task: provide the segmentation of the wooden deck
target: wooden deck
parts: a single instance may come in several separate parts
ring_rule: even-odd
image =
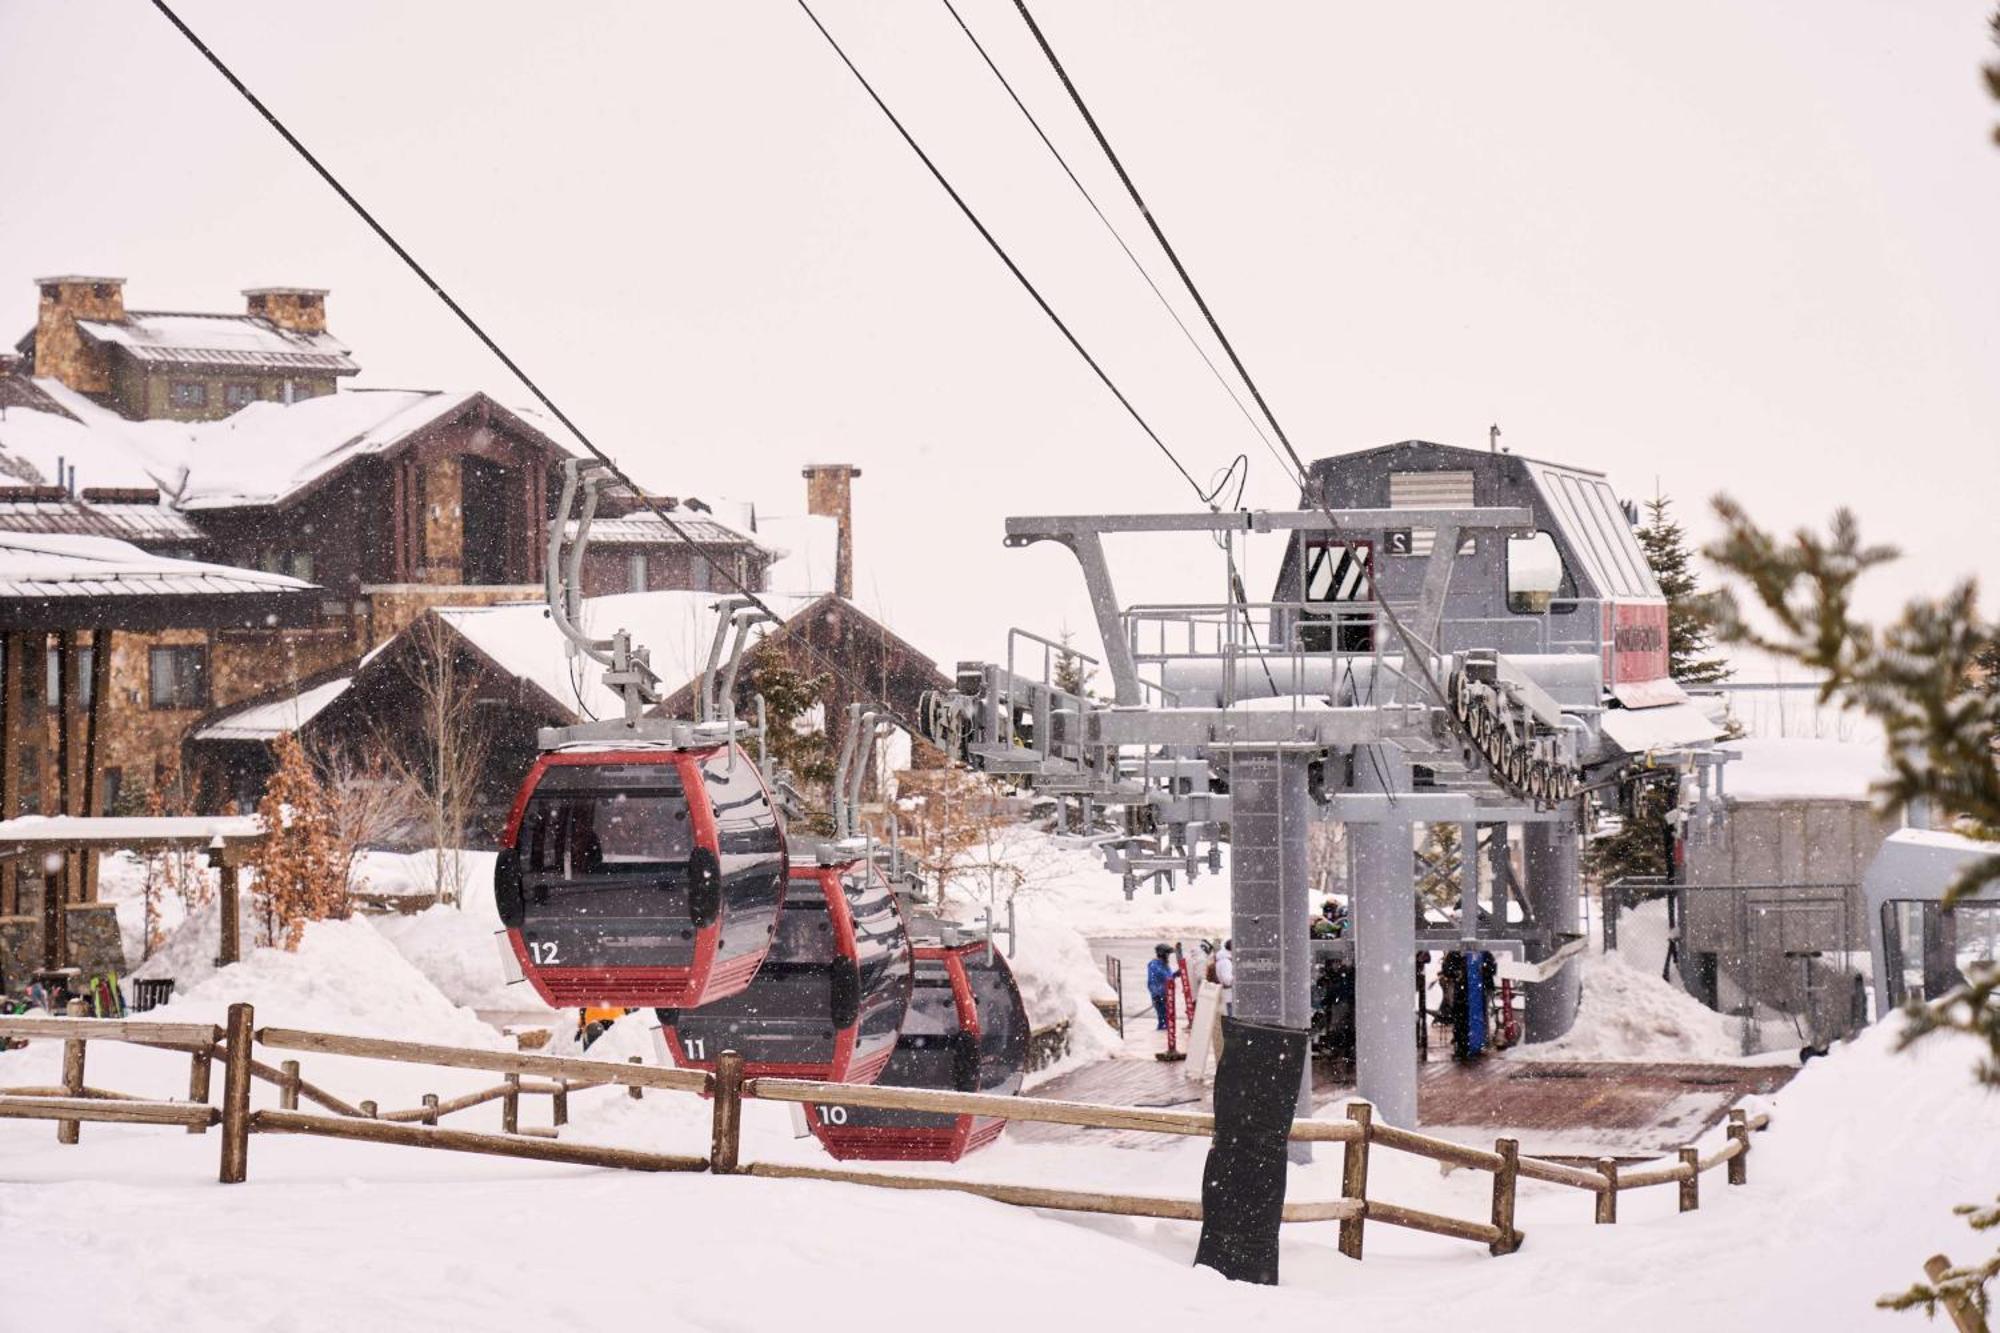
[[[1496,1056],[1470,1065],[1435,1059],[1421,1069],[1419,1088],[1419,1123],[1448,1137],[1475,1140],[1509,1134],[1523,1139],[1523,1150],[1557,1156],[1649,1156],[1694,1140],[1724,1117],[1729,1107],[1746,1095],[1774,1093],[1797,1072],[1795,1067],[1698,1064],[1546,1062]],[[1036,1088],[1029,1096],[1105,1104],[1207,1110],[1213,1107],[1208,1088],[1185,1077],[1185,1065],[1140,1058],[1118,1058],[1077,1070]],[[1022,1142],[1093,1142],[1156,1150],[1171,1146],[1166,1136],[1124,1131],[1114,1133],[1026,1123],[1009,1127],[1009,1137]],[[1315,1107],[1352,1097],[1353,1086],[1324,1068],[1316,1070]]]

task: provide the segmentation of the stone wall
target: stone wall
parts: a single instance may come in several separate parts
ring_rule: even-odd
[[[104,971],[123,973],[127,966],[113,904],[75,904],[67,908],[68,965],[81,969],[86,976]],[[0,918],[0,991],[19,993],[43,967],[43,934],[38,895],[31,911]]]
[[[423,466],[421,489],[424,507],[416,573],[419,582],[456,586],[462,583],[462,553],[464,530],[462,499],[462,465],[458,456],[445,456],[432,459]]]
[[[76,325],[77,318],[118,323],[125,319],[121,279],[54,279],[41,284],[34,354],[36,376],[54,378],[80,393],[100,394],[112,391],[112,374],[107,351],[87,345]]]
[[[250,315],[267,319],[278,328],[301,334],[324,333],[326,328],[325,288],[250,288],[243,293],[246,299],[246,312]]]
[[[802,474],[808,483],[807,506],[808,514],[834,517],[839,525],[834,592],[843,598],[853,598],[853,527],[851,493],[853,479],[861,476],[861,469],[847,464],[816,464],[804,467]]]

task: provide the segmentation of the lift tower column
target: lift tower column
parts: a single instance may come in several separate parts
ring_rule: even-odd
[[[1234,1017],[1247,1021],[1308,1032],[1311,1019],[1311,974],[1308,831],[1312,816],[1307,769],[1319,751],[1309,747],[1230,748],[1227,759],[1231,799],[1231,923],[1235,964]],[[1299,1115],[1311,1116],[1309,1055],[1298,1092]],[[1293,1142],[1288,1149],[1294,1161],[1310,1160],[1310,1144]]]
[[[1547,957],[1580,932],[1579,822],[1574,802],[1557,819],[1522,825],[1525,892],[1532,923],[1539,928],[1541,943],[1530,956],[1531,962]],[[1553,1040],[1570,1031],[1582,996],[1579,970],[1572,965],[1526,990],[1524,1036],[1530,1042]]]
[[[1367,818],[1349,819],[1346,826],[1352,860],[1351,909],[1355,942],[1355,1023],[1357,1092],[1374,1104],[1376,1117],[1398,1127],[1413,1128],[1417,1125],[1417,1068],[1415,995],[1416,909],[1412,818],[1406,804],[1399,813],[1397,791],[1408,792],[1407,763],[1394,746],[1356,748],[1353,765],[1353,785],[1368,803]],[[1347,802],[1361,815],[1361,800]]]

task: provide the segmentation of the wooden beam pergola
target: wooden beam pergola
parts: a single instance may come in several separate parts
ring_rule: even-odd
[[[67,816],[0,819],[0,862],[31,856],[41,857],[44,878],[43,909],[43,965],[48,971],[60,968],[67,957],[67,900],[62,891],[63,867],[75,853],[113,851],[204,851],[219,871],[221,940],[218,960],[223,966],[240,960],[239,867],[270,837],[258,816],[187,816],[99,817]]]

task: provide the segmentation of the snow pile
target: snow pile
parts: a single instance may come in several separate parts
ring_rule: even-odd
[[[1203,873],[1191,883],[1179,875],[1173,890],[1143,884],[1132,900],[1125,899],[1121,877],[1105,869],[1101,851],[1076,839],[1058,837],[1023,824],[1003,831],[997,857],[1019,869],[1025,878],[1016,900],[1017,911],[1060,920],[1089,939],[1136,937],[1202,937],[1227,935],[1230,910],[1227,848],[1221,874]]]
[[[474,895],[463,908],[439,904],[412,915],[379,917],[372,922],[377,932],[444,995],[458,1005],[490,1013],[540,1011],[554,1014],[525,981],[510,984],[500,960],[497,933],[501,928],[485,893]]]
[[[1581,956],[1571,965],[1582,969],[1582,996],[1577,1020],[1571,1031],[1555,1041],[1518,1047],[1514,1057],[1531,1060],[1605,1061],[1730,1062],[1742,1057],[1741,1021],[1711,1010],[1680,988],[1632,966],[1616,953]]]
[[[1065,1068],[1110,1055],[1119,1048],[1118,1038],[1095,1004],[1095,1000],[1113,998],[1083,936],[1059,921],[1017,912],[1017,937],[1011,963],[1032,1028],[1040,1028],[1064,1021],[1069,1022],[1070,1051],[1062,1063]]]
[[[467,1009],[452,1002],[364,918],[309,923],[296,954],[270,948],[254,950],[242,961],[219,970],[148,1016],[170,1021],[221,1021],[230,1003],[247,1001],[256,1006],[258,1022],[343,1033],[490,1048],[503,1046],[499,1035]]]
[[[207,903],[178,922],[169,932],[161,948],[131,972],[132,978],[172,978],[179,994],[217,974],[221,942],[221,908],[219,891]],[[249,953],[262,937],[263,923],[254,898],[245,885],[238,898],[238,938],[245,953]],[[121,934],[125,928],[128,909],[136,911],[143,922],[143,904],[135,899],[119,903]],[[162,910],[181,911],[180,900],[170,893],[163,895]],[[138,957],[139,949],[128,947],[127,959]]]
[[[374,895],[420,897],[438,893],[439,865],[437,854],[430,850],[403,852],[369,849],[358,858],[352,877],[354,890]],[[492,872],[497,853],[489,851],[459,851],[454,854],[460,861],[459,876],[467,902],[483,897],[490,900]]]

